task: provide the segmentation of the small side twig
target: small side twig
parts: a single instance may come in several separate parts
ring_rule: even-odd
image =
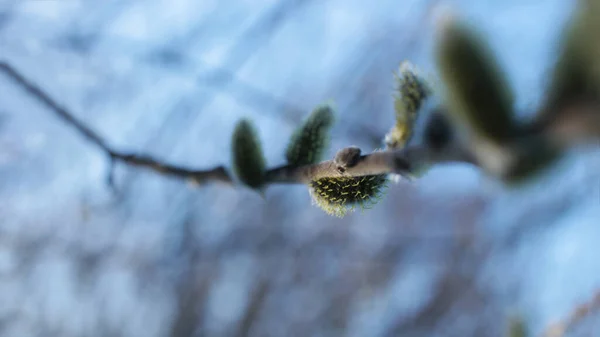
[[[588,316],[594,312],[600,310],[600,289],[594,293],[592,298],[588,301],[577,306],[572,310],[566,319],[550,326],[544,333],[542,336],[545,337],[561,337],[565,336],[568,331],[573,328],[580,322]]]

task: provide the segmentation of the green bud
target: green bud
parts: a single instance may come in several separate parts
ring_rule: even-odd
[[[431,95],[432,91],[428,84],[417,72],[414,66],[408,62],[403,62],[399,68],[399,72],[394,75],[396,86],[394,97],[395,125],[386,136],[385,141],[387,147],[393,149],[403,148],[410,140],[414,132],[414,126],[419,115],[419,112],[425,99]]]
[[[396,117],[396,123],[386,136],[385,143],[388,148],[395,149],[404,147],[410,140],[413,134],[413,129],[421,108],[425,99],[431,95],[431,89],[427,83],[417,72],[414,66],[408,62],[403,62],[400,66],[398,73],[393,75],[396,83],[396,91],[394,95],[394,110]]]
[[[546,95],[546,99],[542,113],[549,114],[546,118],[552,118],[554,114],[562,112],[565,105],[582,98],[589,99],[599,98],[600,94],[600,24],[598,20],[600,13],[600,2],[596,0],[579,1],[579,8],[568,24],[562,36],[559,53]]]
[[[395,123],[391,130],[386,134],[384,142],[387,149],[400,149],[405,147],[415,141],[419,143],[424,141],[419,134],[418,125],[421,119],[426,119],[429,113],[428,111],[423,111],[425,103],[433,94],[433,90],[426,79],[420,75],[416,67],[408,61],[403,61],[400,66],[398,73],[394,73],[394,79],[396,84],[394,98]],[[406,179],[412,180],[422,176],[429,171],[429,167],[414,167],[410,174],[401,174]]]
[[[460,23],[450,19],[442,28],[441,37],[437,47],[437,62],[441,76],[447,91],[447,97],[450,113],[480,137],[498,145],[511,141],[517,132],[518,126],[513,119],[513,100],[508,83],[498,65],[493,54],[487,45],[475,32]]]
[[[242,183],[253,189],[260,189],[264,182],[265,166],[266,166],[260,141],[256,132],[251,122],[247,119],[243,119],[238,122],[232,137],[233,169],[236,175]]]
[[[299,166],[317,163],[321,161],[327,147],[329,141],[328,134],[333,124],[334,119],[333,108],[329,105],[321,105],[316,108],[299,128],[295,131],[287,148],[286,153],[287,164]]]

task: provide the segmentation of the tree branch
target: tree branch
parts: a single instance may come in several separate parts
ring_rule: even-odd
[[[466,148],[458,145],[451,145],[439,150],[424,145],[408,147],[400,150],[393,150],[377,152],[361,156],[356,164],[342,169],[334,160],[325,161],[317,164],[297,167],[291,166],[284,166],[269,170],[266,175],[267,183],[308,183],[314,180],[330,177],[350,177],[390,173],[403,174],[410,173],[417,167],[448,163],[466,163],[477,165],[476,160]]]
[[[64,120],[68,124],[74,127],[82,136],[105,152],[109,157],[111,161],[111,169],[107,180],[112,184],[112,168],[115,161],[121,161],[129,165],[147,168],[157,172],[176,177],[182,178],[196,184],[201,184],[211,181],[218,181],[231,183],[232,179],[225,168],[221,166],[206,170],[194,170],[176,166],[165,163],[151,156],[143,154],[131,154],[122,152],[112,148],[98,134],[76,118],[67,109],[63,107],[41,89],[26,78],[22,74],[9,64],[5,62],[0,62],[0,70],[22,87],[25,91]]]
[[[594,98],[581,98],[564,107],[554,114],[550,114],[553,118],[538,127],[546,132],[548,136],[561,146],[568,147],[575,145],[597,142],[600,138],[600,102]]]
[[[468,150],[456,144],[452,144],[440,149],[424,146],[409,147],[401,150],[392,150],[376,152],[358,157],[354,164],[341,168],[335,160],[331,160],[312,165],[300,166],[282,166],[271,169],[266,172],[266,183],[305,184],[318,179],[328,177],[349,177],[392,173],[405,174],[422,165],[432,165],[453,162],[459,162],[476,164],[476,160]],[[166,163],[147,154],[138,154],[126,153],[113,148],[98,134],[79,120],[70,112],[58,103],[45,92],[8,63],[0,61],[0,69],[40,103],[52,111],[75,129],[86,139],[98,147],[107,154],[111,162],[108,178],[108,182],[112,185],[112,174],[114,162],[119,161],[128,165],[146,168],[158,173],[183,179],[199,185],[212,181],[222,182],[232,184],[234,181],[224,166],[217,166],[211,169],[200,170],[181,167]]]

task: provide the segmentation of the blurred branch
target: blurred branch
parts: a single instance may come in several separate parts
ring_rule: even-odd
[[[182,262],[175,285],[175,293],[177,301],[169,337],[194,336],[202,325],[207,307],[207,300],[210,294],[211,288],[217,279],[218,269],[218,264],[214,263],[202,263],[202,258],[199,245],[196,239],[193,218],[188,212],[182,224],[180,243],[173,260]]]
[[[240,322],[238,331],[234,336],[245,337],[251,336],[253,326],[255,325],[257,321],[262,309],[265,305],[265,301],[269,293],[271,286],[266,276],[262,276],[265,278],[260,281],[249,297],[249,303]]]
[[[593,98],[587,99],[583,98],[568,105],[562,108],[563,111],[555,113],[555,118],[548,120],[542,120],[537,124],[533,125],[541,130],[545,129],[548,136],[562,146],[567,147],[571,145],[588,143],[600,140],[600,102]]]
[[[594,312],[600,309],[600,290],[597,290],[589,301],[581,304],[575,307],[570,313],[566,319],[555,324],[551,326],[544,332],[543,337],[561,337],[566,335],[566,333],[585,318]]]
[[[210,293],[210,289],[215,280],[215,276],[214,271],[205,272],[203,276],[195,270],[185,275],[176,292],[177,299],[177,303],[170,332],[170,336],[174,337],[187,336],[193,336],[201,325],[208,297]],[[196,266],[190,266],[193,268]]]
[[[450,310],[453,305],[465,294],[470,292],[474,292],[474,286],[477,273],[464,274],[456,271],[458,264],[462,262],[460,252],[453,256],[447,269],[436,287],[428,303],[421,308],[408,320],[404,317],[400,317],[396,322],[392,323],[386,332],[384,336],[397,336],[406,334],[410,331],[418,331],[426,327],[432,327],[444,317]]]

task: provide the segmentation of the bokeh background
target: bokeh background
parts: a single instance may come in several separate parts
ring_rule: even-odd
[[[116,165],[116,191],[106,186],[107,156],[27,94],[8,77],[0,73],[0,337],[48,336],[503,336],[508,318],[522,314],[536,335],[568,315],[578,304],[589,300],[600,287],[600,151],[594,148],[576,149],[546,175],[521,188],[509,190],[468,166],[454,165],[436,168],[419,181],[392,184],[383,200],[371,210],[353,213],[342,219],[331,217],[312,205],[305,186],[272,186],[264,199],[247,189],[214,184],[198,188],[148,171]],[[366,152],[381,146],[381,140],[393,122],[392,95],[394,84],[392,74],[402,60],[409,60],[435,79],[432,49],[436,0],[0,0],[0,59],[10,63],[119,149],[149,153],[171,163],[201,168],[230,163],[230,137],[237,119],[249,116],[258,128],[270,167],[284,163],[283,151],[293,130],[314,106],[332,98],[338,107],[330,155],[343,146],[358,145]],[[574,5],[570,0],[465,0],[445,2],[482,30],[509,76],[525,119],[542,96],[560,32]],[[600,336],[600,315],[591,315],[572,330],[571,336]]]

